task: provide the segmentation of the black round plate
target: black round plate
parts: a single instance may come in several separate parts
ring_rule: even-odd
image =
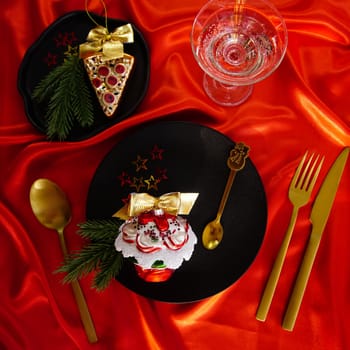
[[[96,26],[84,11],[75,11],[62,16],[48,27],[34,44],[27,51],[21,64],[18,75],[18,88],[24,100],[26,113],[29,120],[40,132],[46,133],[45,106],[36,104],[31,97],[35,87],[49,72],[63,61],[64,53],[72,46],[76,46],[86,41],[87,33]],[[94,135],[130,116],[142,101],[148,88],[150,67],[148,47],[140,31],[133,24],[134,36],[134,43],[124,43],[124,51],[135,58],[134,67],[117,110],[112,118],[107,118],[104,114],[86,75],[86,82],[90,88],[94,104],[94,124],[88,128],[83,128],[77,124],[73,128],[66,141],[79,141]],[[129,22],[117,19],[108,19],[108,29],[112,30]],[[106,21],[103,17],[91,14],[95,21],[104,26]]]
[[[108,218],[124,205],[122,201],[132,192],[147,192],[156,196],[172,191],[189,192],[198,192],[199,196],[190,214],[187,218],[198,238],[191,260],[184,262],[168,281],[157,283],[144,282],[136,273],[132,264],[125,263],[117,279],[129,289],[139,294],[156,300],[168,302],[187,302],[199,300],[213,295],[225,289],[241,277],[253,261],[261,245],[265,231],[267,216],[267,209],[264,189],[258,173],[248,157],[245,168],[237,173],[222,219],[222,223],[225,231],[223,240],[215,250],[209,251],[202,246],[201,234],[207,222],[215,218],[216,214],[229,172],[226,161],[234,144],[228,137],[208,127],[185,122],[162,122],[144,127],[126,138],[112,149],[99,166],[90,185],[87,201],[87,219]],[[142,182],[144,187],[136,188]]]

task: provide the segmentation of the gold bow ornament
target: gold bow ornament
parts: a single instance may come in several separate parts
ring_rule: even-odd
[[[87,38],[87,41],[79,46],[79,53],[81,58],[85,58],[91,56],[102,53],[102,55],[106,60],[119,58],[124,56],[124,43],[134,43],[134,36],[133,29],[131,24],[127,24],[122,26],[118,27],[112,32],[110,33],[107,28],[102,26],[98,26],[89,31]]]
[[[154,197],[146,193],[130,193],[129,203],[124,206],[112,216],[125,220],[133,216],[137,216],[144,212],[156,209],[160,209],[164,210],[168,214],[176,215],[180,214],[185,215],[189,214],[199,194],[197,193],[189,193],[172,192],[161,195],[160,197]]]

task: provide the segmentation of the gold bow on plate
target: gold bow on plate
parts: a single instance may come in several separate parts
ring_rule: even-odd
[[[173,215],[181,214],[185,215],[189,214],[198,196],[198,193],[188,193],[173,192],[167,193],[159,197],[154,197],[146,193],[131,193],[129,203],[123,207],[116,213],[112,216],[118,217],[124,220],[132,216],[138,216],[143,212],[148,211],[154,209],[162,209],[166,212]]]
[[[123,57],[124,53],[123,43],[132,43],[134,40],[133,29],[131,24],[127,24],[117,28],[112,32],[110,33],[107,28],[102,26],[98,26],[94,28],[89,32],[87,37],[87,41],[79,46],[79,53],[81,58],[85,58],[102,52],[103,57],[107,59],[114,59],[118,58]]]

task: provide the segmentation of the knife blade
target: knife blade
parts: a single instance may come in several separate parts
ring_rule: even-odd
[[[339,155],[328,172],[323,182],[314,202],[310,216],[310,220],[312,224],[312,229],[309,240],[296,280],[286,311],[283,321],[282,326],[285,329],[291,331],[293,330],[303,297],[312,268],[316,256],[323,232],[327,222],[343,172],[346,163],[348,158],[350,148],[346,147]]]

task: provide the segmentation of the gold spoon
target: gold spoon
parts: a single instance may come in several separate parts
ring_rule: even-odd
[[[71,211],[69,203],[65,194],[56,184],[47,179],[37,179],[32,185],[30,191],[30,203],[34,214],[40,223],[47,228],[54,229],[58,232],[59,240],[64,257],[67,257],[68,252],[64,236],[64,229],[71,219]],[[75,298],[80,314],[83,325],[88,339],[90,343],[95,343],[98,341],[94,326],[82,291],[78,281],[73,281],[71,284]]]
[[[220,221],[234,180],[236,173],[244,167],[246,159],[250,148],[243,143],[237,143],[234,148],[230,152],[230,154],[227,160],[227,165],[231,170],[228,178],[226,184],[220,203],[218,211],[215,219],[207,224],[204,229],[202,235],[202,243],[205,248],[209,250],[213,250],[219,245],[223,238],[224,230],[222,226]]]

